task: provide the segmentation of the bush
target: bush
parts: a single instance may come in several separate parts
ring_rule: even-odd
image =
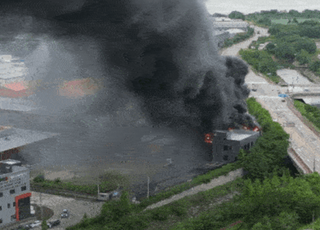
[[[169,208],[165,206],[162,207],[158,208],[157,208],[151,211],[151,217],[153,220],[162,221],[167,220],[168,217],[170,212]]]
[[[37,176],[32,180],[36,183],[40,183],[45,181],[44,175],[39,175]]]
[[[309,68],[311,69],[309,70],[313,70],[311,71],[316,72],[320,70],[320,61],[314,61],[316,62],[312,62]]]
[[[45,219],[42,221],[42,222],[41,226],[42,230],[47,230],[49,227],[48,228],[47,223]]]
[[[266,45],[266,50],[270,53],[274,54],[275,50],[276,47],[274,43],[271,42]]]
[[[271,26],[271,20],[269,18],[265,17],[263,18],[258,20],[258,23],[265,26]]]

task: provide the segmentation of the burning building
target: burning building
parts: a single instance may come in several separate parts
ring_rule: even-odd
[[[237,156],[239,153],[240,149],[249,150],[254,144],[258,138],[261,134],[258,128],[254,128],[255,131],[248,130],[244,129],[229,129],[228,131],[224,130],[214,130],[214,136],[211,141],[212,145],[212,153],[214,162],[224,162],[222,163],[231,162],[237,160]]]
[[[62,152],[70,161],[55,161],[62,158],[52,157],[56,164],[69,164],[74,161],[76,155],[88,164],[95,164],[87,160],[88,151],[94,159],[99,153],[105,160],[117,153],[122,154],[132,147],[135,151],[134,159],[149,157],[148,150],[142,150],[144,143],[140,143],[137,134],[141,129],[141,137],[164,127],[170,129],[170,134],[177,141],[171,145],[165,143],[158,154],[165,159],[165,154],[181,154],[185,161],[176,161],[177,171],[186,174],[183,170],[189,169],[195,165],[195,159],[205,158],[203,135],[214,130],[224,130],[234,124],[241,124],[252,119],[246,114],[247,108],[245,101],[250,92],[244,82],[249,67],[239,58],[219,56],[212,18],[201,0],[161,0],[157,1],[141,0],[76,0],[72,1],[27,0],[23,1],[0,1],[0,15],[12,23],[0,23],[0,29],[13,37],[24,31],[32,35],[30,41],[26,40],[14,44],[15,49],[8,50],[7,54],[15,51],[14,56],[22,56],[28,69],[29,78],[40,79],[45,91],[40,87],[31,98],[39,99],[39,106],[54,114],[56,121],[65,121],[66,126],[57,131],[65,137],[59,139],[59,145],[54,146],[42,155],[55,156]],[[50,86],[61,85],[62,80],[70,81],[92,77],[101,79],[102,90],[98,91],[93,97],[82,97],[84,88],[64,83],[59,89]],[[16,47],[21,43],[32,43],[37,36],[42,39],[44,46],[32,55],[26,56],[32,51]],[[186,134],[191,135],[190,140],[196,140],[194,144],[190,142],[184,143]],[[107,142],[114,143],[112,148],[98,147]],[[95,116],[100,123],[94,121]],[[81,142],[77,142],[81,138],[85,139]],[[161,130],[159,136],[165,133]],[[128,141],[124,142],[124,135]],[[39,41],[37,46],[42,47]],[[69,121],[77,119],[74,123]],[[188,145],[185,149],[180,147]]]

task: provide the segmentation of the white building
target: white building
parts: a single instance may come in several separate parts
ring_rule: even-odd
[[[30,172],[29,168],[21,166],[21,162],[16,160],[9,159],[9,160],[0,161],[0,228],[8,224],[30,217],[30,199],[31,195],[30,188]]]

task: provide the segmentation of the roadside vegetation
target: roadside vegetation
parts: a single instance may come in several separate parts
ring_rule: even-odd
[[[97,181],[93,181],[89,182],[81,178],[72,179],[68,181],[62,181],[59,177],[54,180],[48,180],[42,175],[37,175],[30,183],[32,190],[37,191],[44,191],[48,192],[52,191],[57,193],[70,192],[75,192],[80,194],[96,196],[98,191],[97,185]],[[120,187],[128,187],[128,179],[125,177],[115,172],[108,172],[98,178],[100,182],[99,185],[100,192],[105,193],[115,190]]]
[[[312,106],[308,104],[306,104],[298,100],[294,100],[294,105],[301,114],[303,116],[309,120],[317,129],[318,133],[320,130],[320,109],[315,106]]]
[[[249,98],[247,102],[250,114],[254,115],[262,127],[263,136],[258,139],[254,147],[248,151],[241,150],[238,161],[234,163],[229,170],[234,170],[234,168],[243,167],[248,173],[247,175],[221,186],[193,195],[154,209],[142,211],[149,205],[174,194],[181,189],[187,189],[189,186],[181,187],[170,194],[170,190],[158,195],[156,199],[151,197],[137,205],[130,202],[128,193],[124,192],[119,201],[111,201],[104,204],[100,215],[94,218],[87,218],[66,230],[79,229],[145,229],[149,230],[158,229],[249,229],[297,229],[311,223],[313,217],[316,221],[320,215],[320,179],[319,174],[299,175],[296,170],[289,170],[284,160],[287,156],[287,152],[289,135],[285,133],[280,124],[273,122],[269,112],[261,107],[254,98]],[[211,178],[225,173],[223,167],[197,177],[198,182],[207,183]],[[230,194],[234,195],[226,198]]]
[[[247,32],[243,33],[236,34],[233,38],[226,39],[224,42],[224,46],[222,47],[230,47],[235,44],[239,43],[250,38],[254,33],[254,29],[249,27],[247,28]]]

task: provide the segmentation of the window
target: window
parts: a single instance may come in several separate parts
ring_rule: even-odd
[[[224,155],[223,158],[224,161],[227,161],[228,159],[228,155]]]
[[[11,191],[10,189],[10,194],[16,193],[15,192],[15,190],[13,188]]]
[[[3,193],[1,191],[0,193],[0,197],[3,197]]]
[[[22,186],[21,189],[21,191],[25,191],[26,190],[26,186]]]
[[[251,142],[251,148],[253,146],[253,142]]]
[[[225,145],[224,146],[224,151],[227,151],[229,148],[229,146]]]
[[[229,146],[229,150],[232,150],[232,146]]]
[[[2,210],[2,206],[0,206],[0,212]]]
[[[8,202],[7,207],[10,208],[10,204]]]
[[[0,221],[1,224],[3,222],[1,218]]]
[[[16,202],[13,202],[13,207],[17,206],[16,205]]]

